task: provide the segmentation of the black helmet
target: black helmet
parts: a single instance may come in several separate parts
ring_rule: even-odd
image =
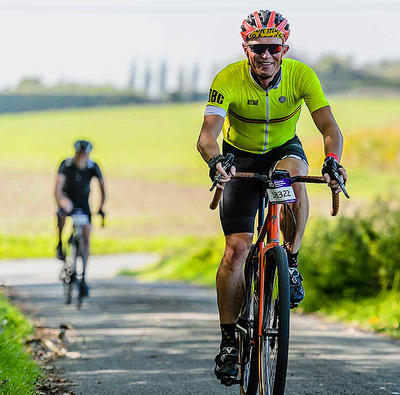
[[[92,144],[88,141],[84,140],[78,140],[74,143],[74,147],[77,153],[78,152],[84,152],[89,153],[91,152],[93,148]]]

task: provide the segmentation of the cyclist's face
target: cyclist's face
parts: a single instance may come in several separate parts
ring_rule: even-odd
[[[76,152],[75,155],[75,159],[76,163],[79,168],[83,168],[87,165],[89,157],[89,153],[83,152]]]
[[[275,76],[275,75],[279,70],[282,58],[287,51],[289,47],[284,46],[281,52],[271,55],[267,50],[261,55],[252,52],[250,48],[244,43],[243,47],[251,67],[254,74],[261,79],[269,79]],[[251,39],[247,44],[282,44],[282,39],[275,37],[258,37],[260,38]]]

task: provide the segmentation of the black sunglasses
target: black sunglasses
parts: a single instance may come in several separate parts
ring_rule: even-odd
[[[272,55],[282,52],[284,45],[282,44],[247,44],[251,51],[259,55],[263,55],[267,50],[271,56]]]

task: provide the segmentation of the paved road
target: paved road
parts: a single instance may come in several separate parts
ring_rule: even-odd
[[[74,306],[62,305],[61,286],[56,282],[59,266],[55,260],[4,261],[0,263],[0,282],[12,285],[27,308],[38,317],[42,317],[48,327],[57,328],[64,323],[72,325],[77,329],[70,332],[68,348],[71,352],[70,357],[60,359],[54,364],[61,370],[64,377],[77,383],[70,389],[77,394],[105,395],[120,394],[238,394],[238,387],[223,388],[212,376],[213,358],[218,346],[219,336],[215,295],[213,290],[179,284],[144,284],[125,277],[113,277],[118,270],[125,267],[137,267],[153,261],[155,256],[135,254],[92,258],[89,275],[91,279],[91,296],[78,312]],[[290,356],[286,394],[400,394],[400,343],[392,341],[339,324],[328,323],[314,317],[293,314],[292,318]]]

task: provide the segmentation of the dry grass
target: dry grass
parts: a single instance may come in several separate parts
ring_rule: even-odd
[[[207,208],[207,204],[210,199],[210,194],[207,189],[201,186],[183,186],[177,183],[164,181],[148,181],[118,178],[106,179],[107,197],[106,211],[108,216],[106,229],[102,230],[102,237],[121,238],[137,236],[145,237],[149,236],[168,235],[175,236],[196,234],[200,236],[218,233],[219,227],[217,216]],[[55,232],[55,220],[54,215],[56,208],[53,196],[54,176],[43,174],[18,174],[18,176],[0,176],[0,183],[7,186],[0,195],[0,233],[21,235],[32,234],[46,234]],[[91,202],[92,212],[97,211],[99,195],[98,185],[95,180],[92,184]]]
[[[159,181],[148,181],[118,178],[106,179],[107,199],[106,209],[107,215],[107,226],[103,229],[98,228],[98,219],[94,218],[95,227],[94,231],[100,238],[121,239],[136,237],[179,236],[196,235],[200,237],[220,234],[220,228],[218,210],[212,212],[208,207],[212,195],[205,186],[182,185],[173,182]],[[4,176],[0,178],[0,184],[8,186],[0,195],[0,233],[18,235],[43,235],[56,234],[54,213],[56,209],[53,194],[54,176],[44,174],[28,175],[20,174],[16,177]],[[310,193],[313,215],[319,214],[328,216],[330,194],[328,189],[321,186],[311,186]],[[98,185],[95,180],[92,184],[91,202],[92,210],[94,213],[98,205],[99,195]],[[342,210],[347,211],[352,210],[355,206],[343,201]]]

